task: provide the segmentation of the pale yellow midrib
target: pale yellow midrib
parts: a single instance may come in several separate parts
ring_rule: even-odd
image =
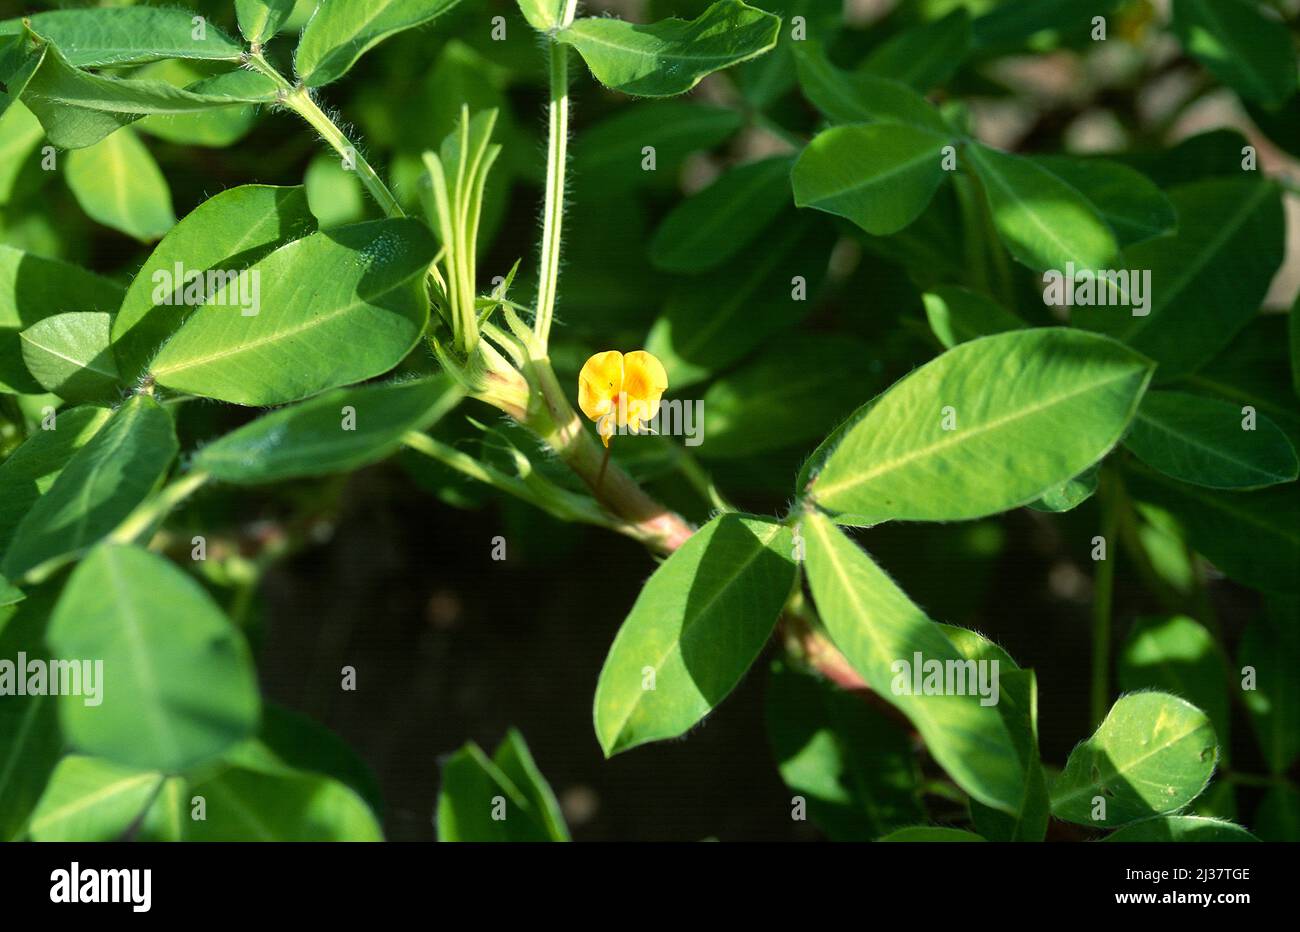
[[[828,485],[815,490],[819,498],[859,485],[920,458],[957,444],[968,442],[971,438],[1024,418],[1032,416],[1055,405],[1063,403],[1088,392],[1131,378],[1133,373],[1124,374],[1101,380],[1062,394],[968,429],[954,431],[951,436],[939,440],[927,446],[918,448],[896,458],[878,463],[876,468],[849,478],[837,484]]]

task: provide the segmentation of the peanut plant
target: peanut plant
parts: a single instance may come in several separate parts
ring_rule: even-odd
[[[586,10],[564,0],[241,0],[16,11],[0,23],[0,839],[379,840],[386,836],[382,792],[357,753],[321,725],[269,701],[258,681],[259,592],[270,572],[321,544],[313,529],[342,507],[348,475],[383,462],[449,508],[521,502],[550,521],[636,542],[648,573],[592,682],[591,742],[606,758],[692,734],[748,677],[763,681],[770,761],[786,785],[780,816],[832,840],[1240,840],[1300,838],[1300,331],[1290,307],[1300,277],[1283,204],[1300,186],[1296,0],[932,0],[844,5],[826,0],[660,0]],[[517,729],[488,754],[472,740],[445,758],[427,807],[439,840],[569,840],[569,820]],[[1029,618],[1011,589],[982,589],[997,557],[1040,574],[1081,611]],[[1066,691],[1034,673],[1064,637],[1087,688]],[[1039,713],[1085,726],[1059,757],[1040,747]],[[994,640],[1020,610],[1015,656]]]

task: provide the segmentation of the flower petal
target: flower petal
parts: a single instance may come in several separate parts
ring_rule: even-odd
[[[636,430],[642,420],[651,420],[657,412],[661,398],[668,385],[666,370],[660,361],[651,353],[641,350],[626,354],[623,360],[624,377],[623,388],[628,397],[629,422],[634,423]]]
[[[612,350],[592,355],[583,366],[579,375],[579,407],[588,418],[594,421],[609,411],[623,388],[624,368],[624,358],[622,353]]]

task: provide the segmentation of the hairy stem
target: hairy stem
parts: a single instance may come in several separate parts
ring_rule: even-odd
[[[272,79],[280,89],[282,104],[292,110],[317,131],[322,138],[349,164],[353,165],[364,186],[388,217],[404,217],[405,213],[394,196],[373,168],[343,132],[315,102],[305,87],[292,85],[260,54],[249,54],[247,61],[252,69]]]
[[[548,343],[557,291],[564,205],[564,195],[567,161],[569,103],[568,88],[568,47],[551,37],[548,41],[550,84],[550,101],[548,111],[548,133],[547,172],[536,315],[533,331],[544,348]],[[576,0],[566,0],[557,28],[563,29],[572,23],[576,10]]]

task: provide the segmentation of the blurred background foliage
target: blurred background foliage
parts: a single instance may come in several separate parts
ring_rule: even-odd
[[[201,532],[210,542],[203,582],[251,638],[265,699],[336,731],[356,753],[338,751],[381,808],[387,838],[427,840],[440,762],[469,739],[492,748],[516,725],[527,738],[576,839],[801,839],[823,837],[811,822],[793,822],[764,715],[765,664],[690,738],[604,761],[590,730],[590,698],[601,660],[650,568],[641,547],[597,529],[563,524],[409,453],[354,474],[256,489],[206,488],[168,527],[178,554]],[[742,161],[788,157],[821,123],[799,90],[787,34],[773,53],[708,79],[688,98],[637,102],[576,79],[569,200],[553,359],[567,385],[594,349],[651,347],[681,372],[668,396],[705,397],[709,420],[699,456],[719,487],[742,508],[777,514],[787,505],[790,479],[820,437],[862,402],[943,349],[928,321],[922,291],[967,280],[971,263],[987,264],[955,187],[945,186],[915,226],[880,238],[775,201],[724,264],[692,274],[655,236],[671,209]],[[1037,0],[1032,4],[986,0],[758,0],[785,19],[802,14],[839,67],[910,80],[988,144],[1026,153],[1116,153],[1165,188],[1257,147],[1261,171],[1300,188],[1300,98],[1245,103],[1160,26],[1168,4],[1146,0]],[[500,108],[497,138],[506,147],[489,184],[480,257],[482,282],[522,261],[515,289],[526,296],[533,286],[544,159],[545,60],[513,0],[469,0],[429,27],[397,34],[321,94],[409,210],[417,212],[421,154],[448,134],[464,100],[474,109]],[[1263,837],[1300,838],[1294,757],[1268,761],[1233,679],[1243,655],[1297,658],[1295,598],[1266,599],[1215,570],[1181,538],[1168,514],[1148,505],[1124,526],[1124,546],[1145,557],[1118,562],[1115,599],[1121,688],[1209,683],[1201,698],[1223,739],[1226,774],[1196,810],[1240,820]],[[871,552],[931,617],[983,632],[1036,671],[1051,699],[1039,703],[1043,760],[1060,763],[1089,727],[1087,661],[1095,498],[1062,515],[1026,509],[963,525],[887,525],[871,530]],[[216,118],[148,117],[133,128],[159,168],[175,217],[239,183],[302,184],[322,228],[380,215],[353,176],[290,113],[238,106]],[[127,283],[157,235],[97,223],[93,198],[68,171],[42,171],[41,126],[17,107],[0,121],[0,243],[83,266]],[[1300,287],[1297,199],[1288,195],[1288,249],[1263,310],[1190,389],[1272,399],[1269,415],[1300,442],[1300,411],[1289,385],[1285,313]],[[615,455],[665,501],[698,523],[711,512],[678,445],[651,441],[616,445]],[[194,400],[176,409],[182,450],[191,450],[259,413]],[[460,413],[437,428],[440,438],[498,456],[512,430],[488,408],[464,409],[491,428],[486,434]],[[583,7],[641,21],[700,13],[705,0],[594,0]],[[960,6],[974,17],[975,46],[944,56],[941,30],[924,35],[924,57],[907,42]],[[0,395],[0,453],[16,444],[46,398]],[[1051,321],[1027,268],[1006,272],[1019,312],[1035,324]],[[183,85],[205,74],[205,65],[163,61],[138,72]],[[287,68],[292,36],[314,4],[302,0],[267,56]],[[1150,641],[1165,636],[1186,650],[1176,670],[1144,661]],[[771,422],[743,425],[754,396],[780,385]],[[235,36],[232,3],[185,3]],[[807,278],[803,316],[788,313],[791,275]],[[902,742],[895,721],[870,714],[854,727],[882,730]],[[1089,39],[1091,17],[1108,16],[1108,41]],[[0,20],[42,7],[0,0]],[[339,691],[339,669],[356,667],[358,690]],[[656,171],[641,170],[641,147],[655,142]],[[1201,620],[1165,624],[1143,620],[1177,611]],[[434,364],[422,347],[404,365],[421,372]],[[1298,3],[1272,4],[1294,30]],[[505,538],[508,559],[491,559],[496,537]],[[951,802],[927,798],[939,822]],[[504,41],[491,36],[496,16],[506,20]]]

